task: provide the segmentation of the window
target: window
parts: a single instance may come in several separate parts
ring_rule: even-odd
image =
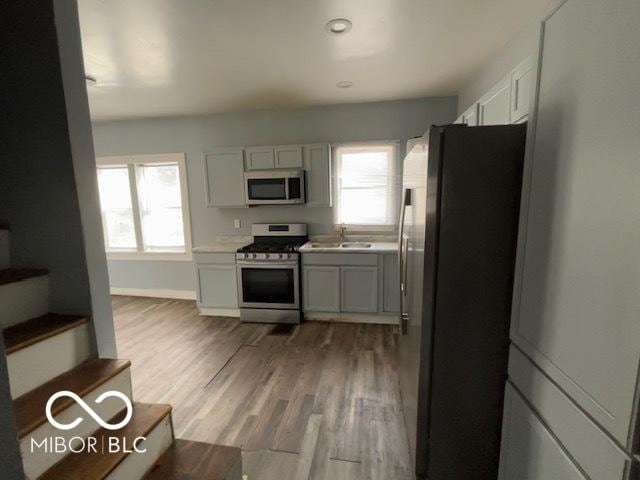
[[[180,154],[168,154],[166,155],[143,155],[128,157],[102,157],[97,159],[98,167],[98,182],[106,247],[109,259],[159,258],[166,259],[190,259],[191,253],[188,202],[184,156]]]
[[[345,225],[352,230],[370,231],[395,229],[395,223],[398,206],[397,197],[397,142],[392,143],[377,143],[340,145],[335,148],[334,154],[337,176],[337,194],[336,223]]]

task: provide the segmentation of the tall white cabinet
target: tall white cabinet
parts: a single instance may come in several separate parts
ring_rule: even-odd
[[[505,412],[502,480],[532,480],[588,478],[594,480],[637,479],[640,435],[638,429],[640,342],[640,117],[640,98],[637,93],[640,82],[640,3],[636,0],[568,0],[543,22],[539,93],[534,124],[530,128],[525,184],[530,186],[523,196],[521,235],[513,306],[510,381],[521,394]],[[512,80],[523,87],[532,82],[530,74],[524,72]],[[544,430],[548,431],[561,450],[555,449]],[[511,112],[519,112],[520,105],[511,101]],[[579,470],[577,474],[567,463],[567,458]]]

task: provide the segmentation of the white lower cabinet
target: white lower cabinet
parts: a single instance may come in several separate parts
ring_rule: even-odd
[[[398,268],[398,258],[397,254],[385,254],[383,261],[383,311],[390,313],[399,313],[400,307],[400,284]]]
[[[209,308],[237,308],[237,275],[235,265],[216,265],[206,264],[197,266],[198,296],[198,306]]]
[[[237,274],[235,260],[235,253],[194,253],[197,295],[197,305],[200,309],[221,310],[221,315],[226,310],[234,310],[238,309],[237,282]]]
[[[334,266],[314,266],[303,266],[303,303],[305,311],[340,312],[340,267]]]
[[[512,386],[508,382],[506,390],[499,480],[588,480],[539,418],[528,406]]]
[[[333,320],[355,322],[397,324],[399,304],[399,285],[397,269],[397,254],[383,253],[339,253],[327,252],[323,253],[307,252],[302,255],[302,280],[303,310],[308,313],[307,319]]]
[[[346,266],[340,268],[340,284],[341,288],[340,303],[341,301],[340,310],[344,312],[361,313],[373,313],[378,311],[378,267],[366,266]]]

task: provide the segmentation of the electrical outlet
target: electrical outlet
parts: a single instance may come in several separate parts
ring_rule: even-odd
[[[234,219],[234,227],[237,229],[241,228],[241,220],[239,219]]]

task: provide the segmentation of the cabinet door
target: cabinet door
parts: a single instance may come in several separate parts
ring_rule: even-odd
[[[493,88],[490,92],[481,99],[479,103],[479,125],[483,126],[490,125],[501,125],[510,123],[510,87],[511,83],[509,77],[507,77]]]
[[[511,112],[510,114],[512,123],[521,123],[528,114],[530,103],[532,96],[534,81],[533,60],[529,58],[514,69],[511,75]]]
[[[340,268],[336,266],[303,266],[303,303],[305,311],[338,312],[340,309]]]
[[[246,165],[246,170],[258,170],[273,169],[275,165],[274,156],[274,148],[270,146],[264,147],[249,147],[245,149]]]
[[[233,207],[246,206],[244,181],[243,150],[238,148],[233,149],[220,149],[207,153],[204,160],[206,195],[206,203],[208,207]]]
[[[378,311],[378,267],[357,266],[348,266],[344,267],[340,267],[341,279],[340,277],[341,293],[341,312],[358,312],[369,313]]]
[[[278,146],[274,147],[275,163],[275,168],[282,169],[297,169],[303,167],[303,163],[302,146],[298,145],[288,145],[286,146]]]
[[[306,174],[306,183],[307,189],[306,193],[307,199],[307,206],[332,206],[331,175],[331,169],[330,148],[328,144],[304,145],[304,167]]]
[[[525,403],[516,391],[508,383],[505,400],[499,480],[587,480],[558,442],[532,410]]]
[[[196,264],[197,284],[197,294],[198,306],[214,308],[238,308],[237,295],[237,280],[236,265]]]
[[[385,254],[383,260],[383,273],[384,277],[383,282],[384,286],[383,291],[384,292],[383,307],[385,312],[395,313],[399,312],[400,290],[398,264],[398,259],[396,254]]]
[[[520,236],[526,247],[520,249],[512,325],[512,340],[579,405],[621,444],[631,448],[638,417],[638,367],[640,360],[640,256],[639,180],[640,176],[640,101],[632,94],[640,84],[640,63],[623,60],[638,57],[640,29],[619,28],[623,25],[640,24],[640,3],[636,0],[599,1],[595,0],[570,0],[562,5],[544,24],[535,138],[531,138],[527,184],[530,190],[522,196],[528,203]],[[608,48],[616,46],[615,53]]]
[[[479,104],[475,102],[471,107],[464,112],[461,117],[461,123],[465,124],[469,126],[478,126],[479,122],[478,121],[478,114]]]

